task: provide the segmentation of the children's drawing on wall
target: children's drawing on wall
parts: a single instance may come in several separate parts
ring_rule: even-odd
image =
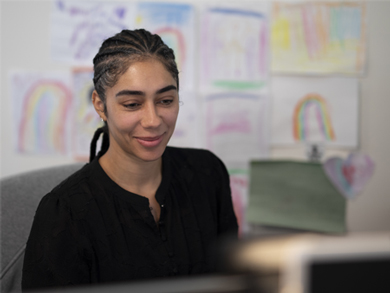
[[[239,169],[229,169],[230,180],[230,184],[232,196],[233,205],[239,227],[239,235],[242,235],[245,229],[245,212],[247,204],[248,198],[248,171]]]
[[[175,3],[139,2],[137,6],[136,27],[140,28],[144,28],[156,34],[160,35],[163,40],[168,46],[174,50],[177,63],[180,74],[180,89],[192,90],[194,86],[194,53],[195,31],[195,23],[194,25],[195,12],[192,5],[180,3]]]
[[[230,162],[247,162],[253,158],[261,158],[267,156],[268,152],[268,111],[268,97],[264,95],[245,93],[223,92],[225,93],[211,94],[206,96],[204,100],[204,130],[206,141],[206,147],[216,153],[228,166]]]
[[[365,4],[361,1],[347,2],[298,2],[294,3],[274,2],[272,8],[271,45],[272,57],[271,68],[274,72],[297,73],[337,73],[354,74],[363,72],[366,59],[366,19]]]
[[[272,79],[273,102],[273,113],[272,140],[273,144],[297,144],[301,143],[318,144],[333,146],[352,147],[357,147],[358,143],[358,80],[354,78],[326,77],[321,78],[315,77],[276,77]]]
[[[310,142],[323,141],[331,141],[335,140],[335,136],[329,111],[330,110],[326,100],[318,94],[314,93],[309,93],[299,100],[294,108],[293,119],[293,128],[292,130],[295,141],[306,141]]]
[[[93,58],[97,53],[102,41],[123,29],[131,27],[134,23],[134,4],[126,2],[94,1],[57,0],[52,2],[51,25],[51,55],[54,60],[65,62],[76,65],[84,65],[91,66]]]
[[[250,10],[246,10],[235,8],[211,8],[204,11],[201,17],[201,34],[200,38],[201,50],[201,77],[200,82],[203,87],[217,87],[227,89],[241,90],[248,89],[261,89],[265,84],[268,71],[268,18],[266,13],[262,11]]]
[[[339,157],[332,157],[326,160],[323,165],[323,169],[330,180],[341,194],[348,199],[354,199],[360,193],[371,178],[373,176],[375,168],[375,164],[369,155],[352,151],[345,160]]]
[[[180,108],[178,118],[176,124],[175,130],[170,140],[169,145],[173,146],[182,147],[202,147],[201,142],[199,124],[199,106],[197,102],[197,96],[192,92],[180,92]]]
[[[11,96],[13,104],[13,111],[15,130],[15,144],[17,152],[26,154],[61,155],[67,155],[70,148],[70,133],[71,129],[70,114],[72,107],[72,93],[70,89],[70,75],[66,73],[52,72],[48,73],[34,72],[23,72],[15,71],[10,74],[10,80]]]
[[[87,161],[89,158],[90,144],[95,130],[103,125],[98,114],[96,112],[92,103],[92,94],[94,87],[92,80],[93,76],[93,72],[92,69],[82,68],[78,68],[73,71],[74,102],[74,107],[72,113],[73,128],[72,135],[72,149],[73,157],[79,160],[83,160]]]

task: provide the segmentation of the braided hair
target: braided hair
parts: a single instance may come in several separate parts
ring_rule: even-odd
[[[104,111],[107,117],[106,98],[105,94],[107,89],[114,86],[122,74],[124,74],[132,63],[152,58],[160,61],[175,80],[177,84],[177,88],[179,88],[179,82],[178,71],[173,50],[166,45],[158,35],[152,34],[148,31],[143,29],[138,29],[134,30],[124,30],[110,38],[106,39],[102,44],[97,54],[93,60],[94,68],[94,75],[93,80],[95,89],[104,105]],[[97,141],[103,132],[103,142],[98,156],[103,155],[107,150],[109,146],[109,138],[107,121],[104,126],[96,130],[91,143],[90,152],[90,162],[95,158]]]

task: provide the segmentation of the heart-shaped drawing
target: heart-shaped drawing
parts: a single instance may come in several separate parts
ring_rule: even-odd
[[[351,153],[346,160],[336,157],[330,158],[324,162],[323,166],[326,174],[330,180],[335,186],[346,198],[350,199],[356,197],[358,193],[360,193],[365,185],[374,173],[375,165],[369,156],[361,153]]]

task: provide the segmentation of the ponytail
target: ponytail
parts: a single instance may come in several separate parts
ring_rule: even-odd
[[[93,162],[92,161],[96,156],[97,141],[98,141],[101,134],[103,133],[103,139],[102,143],[101,148],[98,154],[98,157],[102,156],[107,151],[109,146],[109,142],[108,127],[106,121],[104,126],[97,129],[94,134],[93,138],[90,145],[90,157],[89,162]]]

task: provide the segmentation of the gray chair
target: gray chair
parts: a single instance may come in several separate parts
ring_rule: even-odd
[[[72,164],[42,169],[2,178],[0,182],[1,192],[1,212],[0,216],[1,224],[1,276],[1,292],[21,292],[21,280],[25,246],[29,234],[36,209],[42,197],[53,189],[54,187],[83,166],[83,163]]]

